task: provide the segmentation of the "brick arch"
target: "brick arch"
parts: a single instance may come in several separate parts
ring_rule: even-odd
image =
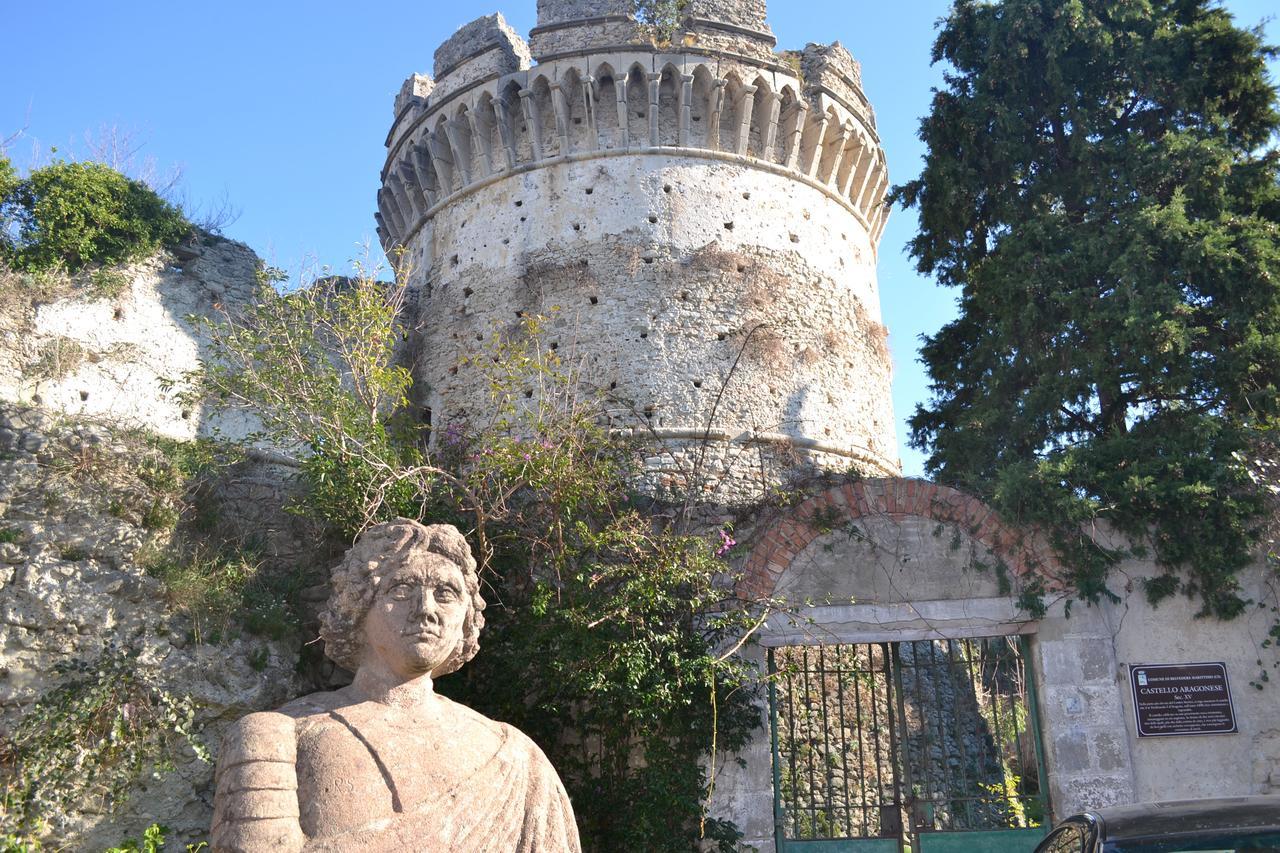
[[[1016,577],[1037,576],[1049,590],[1063,587],[1064,569],[1038,530],[1020,530],[1007,524],[986,503],[957,489],[916,478],[874,478],[835,486],[796,505],[770,524],[749,554],[737,591],[753,599],[772,595],[780,577],[806,547],[823,534],[812,522],[814,515],[836,513],[839,518],[850,521],[876,514],[896,519],[914,516],[941,523],[954,524],[1005,562]]]

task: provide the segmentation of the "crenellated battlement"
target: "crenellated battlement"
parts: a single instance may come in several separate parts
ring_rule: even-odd
[[[407,243],[442,204],[486,182],[551,163],[661,150],[696,157],[741,161],[764,169],[781,170],[818,187],[856,213],[876,244],[888,214],[881,202],[889,182],[870,107],[861,91],[859,66],[841,45],[808,45],[803,52],[761,60],[704,53],[700,38],[677,53],[666,53],[649,43],[617,52],[586,52],[529,65],[529,49],[498,14],[468,23],[435,52],[435,85],[420,75],[409,78],[400,97],[378,200],[379,235],[385,247]],[[539,5],[538,29],[575,30],[577,37],[608,41],[611,28],[633,40],[639,31],[628,0],[544,0]],[[695,28],[707,22],[726,28],[765,27],[763,1],[694,0],[684,23]]]
[[[669,10],[674,27],[669,33],[660,31],[665,22],[645,20],[654,13],[666,16],[658,9],[638,10],[636,0],[539,0],[537,24],[530,35],[533,55],[541,62],[589,51],[625,50],[653,44],[676,45],[769,61],[775,41],[765,19],[765,0],[688,0]]]
[[[685,9],[689,17],[698,20],[711,21],[734,26],[758,33],[770,33],[766,18],[766,0],[688,0]]]
[[[536,25],[530,33],[530,46],[534,57],[540,62],[595,49],[617,50],[624,49],[639,49],[648,44],[649,40],[635,14],[635,0],[538,0]]]
[[[864,116],[870,125],[874,126],[874,111],[862,91],[861,66],[838,41],[828,45],[808,43],[799,55],[801,72],[806,82],[806,92],[812,95],[825,95],[834,98],[851,111]]]
[[[472,21],[459,29],[434,52],[435,98],[443,101],[454,93],[477,83],[529,68],[532,60],[527,43],[506,22],[501,14],[496,13]]]
[[[412,110],[422,111],[426,108],[427,100],[434,88],[434,82],[430,76],[415,73],[406,78],[394,102],[394,124],[400,124],[407,111]]]
[[[612,16],[628,17],[634,19],[635,3],[631,0],[537,0],[537,27],[592,20]]]
[[[672,43],[684,45],[701,51],[740,56],[766,62],[776,61],[773,51],[777,43],[766,21],[766,5],[764,0],[688,0],[684,7],[685,17],[678,32],[672,39]]]

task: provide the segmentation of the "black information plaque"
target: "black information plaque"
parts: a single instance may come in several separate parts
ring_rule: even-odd
[[[1138,733],[1140,737],[1237,733],[1237,729],[1225,663],[1211,663],[1130,665],[1130,676]]]

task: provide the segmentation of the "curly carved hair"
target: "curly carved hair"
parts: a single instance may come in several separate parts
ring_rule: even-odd
[[[469,604],[462,628],[462,638],[450,657],[432,671],[433,677],[453,672],[475,656],[479,649],[479,634],[484,624],[483,611],[486,605],[480,594],[476,563],[466,540],[454,526],[445,524],[425,525],[411,519],[400,518],[372,526],[363,533],[331,573],[331,592],[325,609],[320,618],[320,637],[324,642],[326,655],[342,666],[353,671],[358,667],[363,646],[361,628],[386,569],[406,562],[417,552],[429,552],[445,557],[461,568]]]

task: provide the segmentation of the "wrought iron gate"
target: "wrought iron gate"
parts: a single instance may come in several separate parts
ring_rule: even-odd
[[[1026,644],[1021,636],[972,639],[782,647],[769,650],[776,832],[779,853],[945,853],[949,851],[1030,851],[1044,834],[1047,815],[1042,751],[1031,671],[1024,663]]]

